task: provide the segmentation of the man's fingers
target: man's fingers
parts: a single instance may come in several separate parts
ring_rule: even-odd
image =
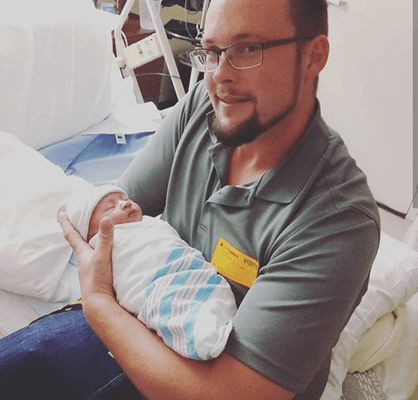
[[[76,253],[76,254],[84,249],[91,249],[91,247],[82,237],[69,221],[68,216],[65,212],[59,212],[58,219],[63,231],[65,238]],[[98,253],[104,256],[110,254],[112,249],[114,233],[114,225],[113,220],[109,217],[104,217],[100,223],[97,241],[95,247],[98,251]]]
[[[73,249],[73,250],[77,251],[77,248],[81,248],[90,247],[84,240],[79,233],[73,226],[69,220],[67,213],[61,211],[58,216],[58,220],[60,224],[64,234],[65,238]]]

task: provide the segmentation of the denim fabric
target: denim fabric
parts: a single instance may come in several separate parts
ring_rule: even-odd
[[[135,388],[92,330],[85,319],[82,310],[73,310],[49,315],[38,320],[29,326],[18,331],[0,340],[0,400],[24,400],[31,399],[54,400],[146,400]],[[308,400],[319,399],[324,387],[329,371],[329,360],[327,359],[319,380],[311,383],[306,391],[302,394],[296,395],[295,399]]]
[[[39,320],[35,323],[12,334],[0,340],[0,400],[37,399],[50,400],[90,400],[131,399],[142,400],[146,399],[139,394],[87,323],[81,310],[74,310],[47,316]]]

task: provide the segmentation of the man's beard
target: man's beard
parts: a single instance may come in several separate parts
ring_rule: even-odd
[[[251,143],[269,129],[278,124],[293,111],[296,106],[299,92],[299,84],[296,84],[291,100],[285,109],[281,113],[274,116],[265,123],[261,123],[258,115],[255,110],[252,115],[240,124],[232,127],[221,127],[218,120],[215,115],[212,127],[213,127],[213,131],[219,142],[228,147],[238,147],[244,144]]]
[[[213,132],[216,136],[219,142],[228,147],[238,147],[244,144],[251,143],[269,129],[278,124],[294,110],[297,105],[301,82],[301,63],[299,49],[298,50],[295,72],[293,78],[293,84],[294,82],[292,97],[284,110],[271,118],[266,123],[262,123],[256,110],[255,109],[251,116],[240,124],[232,127],[221,127],[219,121],[215,115],[212,126],[213,128]]]
[[[215,115],[212,126],[213,131],[217,138],[219,142],[228,147],[238,147],[244,144],[252,142],[264,132],[261,127],[257,116],[254,112],[253,115],[245,121],[239,125],[234,127],[221,128],[219,121]]]

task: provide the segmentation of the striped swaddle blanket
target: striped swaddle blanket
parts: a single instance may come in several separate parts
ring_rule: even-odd
[[[232,318],[236,311],[235,299],[228,283],[216,270],[214,266],[206,261],[200,252],[186,244],[172,227],[162,220],[145,216],[141,222],[132,223],[115,226],[115,238],[113,250],[113,266],[114,286],[118,301],[127,310],[133,314],[149,328],[155,330],[168,346],[185,357],[200,360],[205,360],[216,357],[222,352],[232,328]],[[94,237],[91,242],[94,246]]]

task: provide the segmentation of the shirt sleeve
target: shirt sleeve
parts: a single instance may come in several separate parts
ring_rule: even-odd
[[[178,102],[164,119],[163,123],[156,133],[150,138],[146,146],[137,155],[120,178],[118,182],[118,186],[122,187],[128,194],[130,198],[140,205],[145,215],[156,216],[163,212],[165,205],[166,193],[175,152],[183,131],[193,113],[206,94],[202,81],[195,86],[196,87]]]
[[[234,328],[227,345],[227,352],[255,370],[279,384],[297,393],[303,392],[330,353],[347,321],[366,290],[369,272],[377,250],[379,239],[379,229],[375,221],[357,209],[348,208],[328,215],[315,217],[298,229],[281,237],[276,244],[273,254],[268,264],[261,268],[260,274],[243,300],[233,320]]]

